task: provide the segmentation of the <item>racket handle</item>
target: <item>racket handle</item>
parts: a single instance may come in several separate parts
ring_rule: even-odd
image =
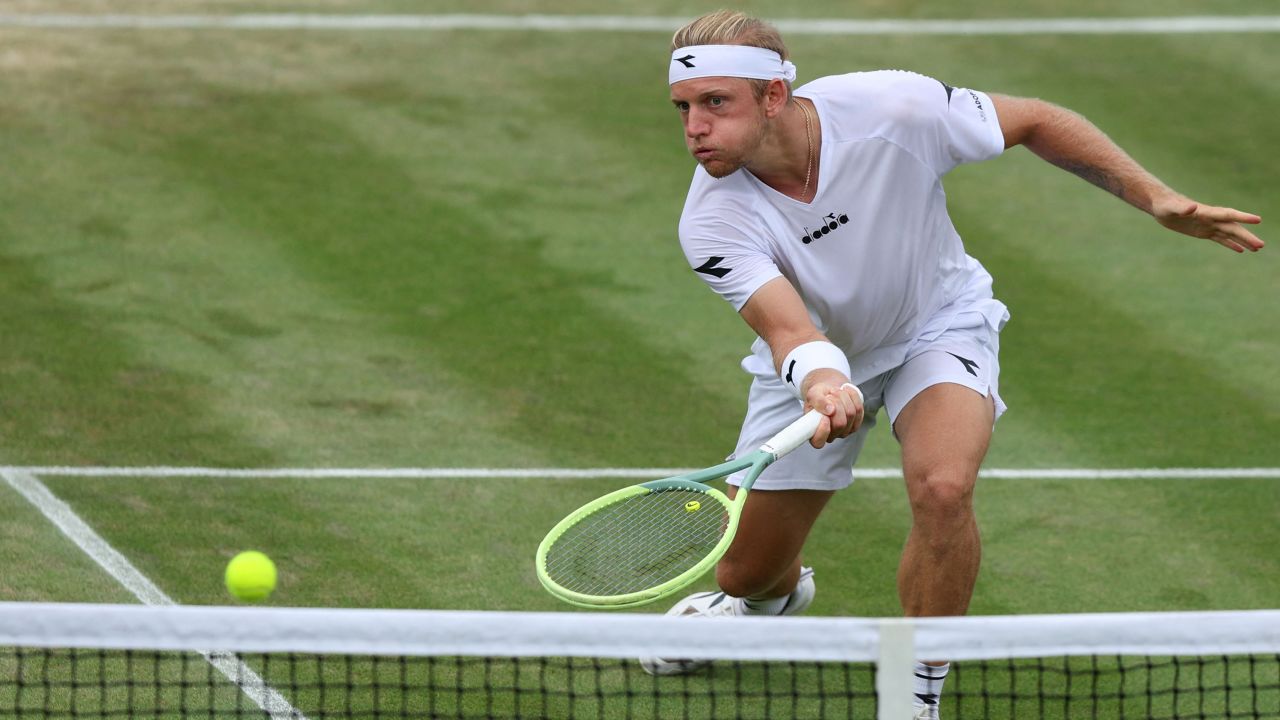
[[[776,460],[796,449],[811,438],[819,426],[824,415],[816,409],[810,411],[774,436],[761,446],[760,450],[773,454]]]

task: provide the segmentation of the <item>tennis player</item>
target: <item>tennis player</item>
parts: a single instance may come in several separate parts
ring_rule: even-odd
[[[999,334],[1010,314],[992,292],[992,277],[965,249],[947,213],[942,177],[959,164],[990,159],[1017,144],[1121,198],[1168,228],[1242,252],[1262,249],[1263,242],[1241,225],[1261,222],[1256,215],[1198,203],[1162,184],[1082,116],[1040,100],[987,94],[905,71],[862,72],[820,78],[792,91],[796,71],[777,29],[740,13],[721,11],[696,19],[674,34],[669,65],[670,98],[682,121],[686,145],[698,162],[679,225],[680,242],[694,273],[732,305],[759,337],[741,365],[753,378],[737,452],[749,452],[811,407],[828,416],[810,443],[765,470],[748,501],[733,545],[716,569],[721,592],[691,594],[669,612],[676,615],[796,615],[811,603],[815,590],[812,570],[801,565],[801,550],[812,526],[834,492],[852,483],[851,469],[882,407],[901,446],[902,462],[913,518],[896,581],[906,616],[964,615],[979,567],[981,546],[971,498],[995,422],[1006,409],[999,393]],[[916,717],[933,719],[948,664],[919,665]],[[648,658],[642,664],[654,674],[688,673],[706,663]]]

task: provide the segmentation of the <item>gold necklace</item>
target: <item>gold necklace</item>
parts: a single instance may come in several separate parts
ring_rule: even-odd
[[[801,198],[802,201],[807,201],[813,166],[813,147],[811,133],[809,111],[798,98],[796,101],[804,117],[807,143],[807,161],[805,183]]]

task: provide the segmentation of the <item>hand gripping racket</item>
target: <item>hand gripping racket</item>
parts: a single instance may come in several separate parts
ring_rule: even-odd
[[[684,588],[706,572],[724,555],[733,540],[749,489],[764,469],[811,438],[824,416],[814,409],[786,428],[749,455],[696,472],[628,487],[611,493],[579,508],[556,525],[539,545],[536,557],[537,576],[545,588],[559,599],[578,606],[593,608],[630,608],[656,601]],[[734,500],[706,483],[749,467]]]

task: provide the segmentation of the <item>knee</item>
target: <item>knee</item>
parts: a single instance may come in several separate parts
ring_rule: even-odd
[[[779,580],[765,572],[758,566],[748,563],[736,562],[726,557],[720,561],[716,568],[716,581],[721,590],[732,597],[753,597],[769,591]]]
[[[976,482],[976,471],[944,469],[933,469],[909,474],[907,478],[908,494],[914,519],[925,525],[945,525],[958,521],[964,521],[972,515],[973,492]]]

